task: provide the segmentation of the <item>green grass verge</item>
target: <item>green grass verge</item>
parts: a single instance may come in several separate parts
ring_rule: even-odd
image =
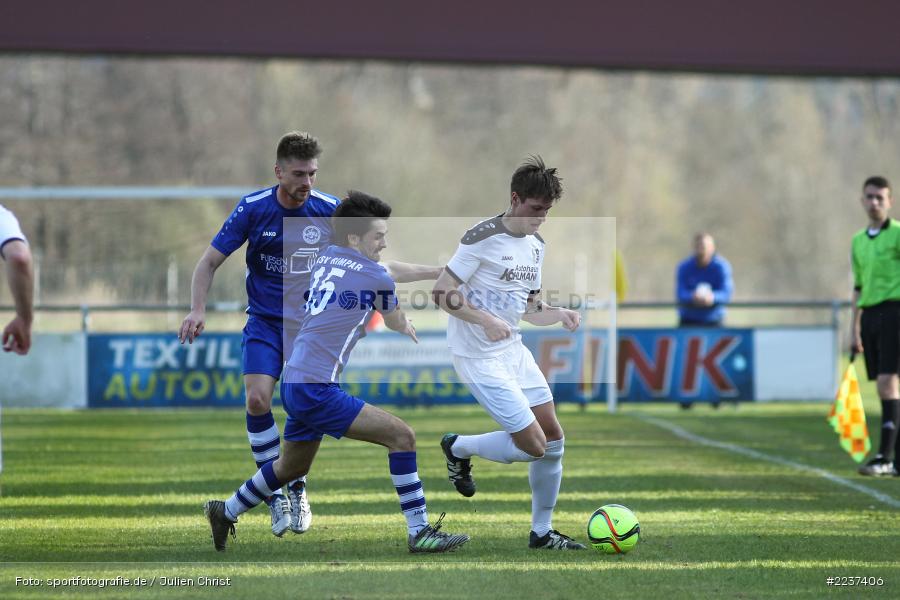
[[[0,480],[0,598],[76,597],[131,598],[259,597],[262,593],[311,598],[545,598],[642,597],[663,593],[669,598],[743,598],[900,597],[900,510],[813,473],[696,444],[638,418],[643,415],[665,420],[698,435],[823,469],[900,501],[900,479],[867,479],[855,475],[855,467],[824,422],[824,404],[725,405],[717,411],[701,405],[688,412],[662,405],[626,406],[615,416],[596,405],[583,412],[572,406],[561,406],[560,417],[567,434],[564,480],[553,526],[584,541],[586,519],[597,506],[614,501],[632,507],[642,523],[642,540],[629,556],[528,551],[530,502],[526,465],[499,465],[476,459],[473,472],[480,490],[472,500],[458,496],[447,481],[438,442],[444,431],[476,433],[494,428],[478,407],[397,410],[418,432],[419,466],[432,518],[446,510],[445,528],[471,534],[472,542],[448,556],[409,555],[405,548],[405,531],[382,448],[348,440],[325,440],[308,483],[315,521],[308,534],[275,539],[268,530],[268,512],[257,508],[240,519],[236,540],[224,554],[214,553],[200,505],[208,498],[224,498],[253,473],[240,410],[81,411],[9,410],[3,412],[4,471]],[[145,578],[149,584],[139,587],[48,586],[48,579],[80,577]],[[828,587],[826,577],[882,577],[881,587]],[[200,586],[203,577],[231,578],[228,586]],[[187,578],[193,586],[165,587],[163,577]],[[15,577],[43,579],[41,586],[16,585]],[[879,414],[867,396],[871,427]]]

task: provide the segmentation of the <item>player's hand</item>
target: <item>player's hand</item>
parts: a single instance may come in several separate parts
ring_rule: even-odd
[[[201,334],[205,327],[205,311],[191,311],[185,318],[182,323],[178,336],[182,345],[186,342],[191,343]]]
[[[409,336],[417,345],[419,341],[417,337],[416,332],[411,320],[407,319],[405,327],[401,333],[408,336]]]
[[[512,331],[509,325],[504,321],[491,315],[490,320],[484,327],[484,329],[489,341],[494,342],[500,341],[508,338],[512,335]]]
[[[571,332],[575,331],[580,326],[582,317],[580,313],[576,311],[568,309],[560,309],[561,314],[560,317],[560,321],[565,329]]]
[[[2,344],[4,352],[13,352],[20,355],[25,355],[29,351],[31,344],[31,330],[30,326],[22,317],[17,315],[13,320],[9,322],[2,332]]]

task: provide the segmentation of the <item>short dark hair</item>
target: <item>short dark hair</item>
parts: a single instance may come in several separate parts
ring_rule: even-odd
[[[372,221],[379,219],[389,219],[392,209],[387,203],[376,197],[357,191],[350,190],[332,215],[332,227],[334,235],[333,243],[343,246],[349,246],[348,236],[352,234],[363,236],[369,231]]]
[[[865,180],[863,185],[863,189],[868,186],[873,186],[879,188],[884,188],[891,189],[890,183],[885,177],[879,176],[871,176]]]
[[[305,132],[293,131],[282,136],[276,148],[276,158],[278,162],[290,159],[305,160],[311,160],[320,156],[322,149],[317,138]]]
[[[556,175],[557,169],[546,167],[540,156],[532,155],[514,172],[510,183],[511,192],[515,192],[522,201],[528,198],[546,199],[555,202],[562,196],[561,178]]]

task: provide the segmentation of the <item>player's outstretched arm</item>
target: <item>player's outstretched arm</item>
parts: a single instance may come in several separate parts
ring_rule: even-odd
[[[223,264],[228,257],[210,245],[199,260],[193,273],[191,288],[191,311],[183,321],[179,333],[179,339],[182,344],[186,341],[191,344],[194,339],[200,335],[205,327],[205,319],[207,296],[212,283],[215,271]]]
[[[2,255],[7,264],[7,280],[14,300],[16,315],[4,328],[2,332],[2,343],[4,351],[24,355],[29,351],[31,343],[31,326],[33,319],[33,262],[31,253],[26,243],[19,240],[13,240],[6,243],[2,249]]]
[[[383,315],[385,326],[392,330],[407,336],[411,338],[416,344],[418,342],[416,331],[411,322],[406,316],[404,312],[398,308],[384,315]]]
[[[522,318],[524,321],[537,326],[549,326],[558,323],[562,323],[563,327],[569,331],[575,331],[579,326],[581,322],[581,315],[576,311],[564,308],[551,306],[545,303],[539,298],[533,296],[529,298],[528,304],[528,308]]]
[[[486,335],[490,341],[499,341],[510,337],[512,333],[510,326],[504,321],[484,310],[478,308],[469,303],[462,292],[458,288],[458,282],[445,268],[438,278],[432,291],[432,299],[437,306],[452,316],[483,327]]]
[[[440,266],[424,265],[394,261],[388,261],[383,264],[392,280],[397,283],[407,283],[426,280],[437,280],[444,268]]]

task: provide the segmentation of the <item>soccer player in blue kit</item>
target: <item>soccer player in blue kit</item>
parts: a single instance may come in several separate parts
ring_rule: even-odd
[[[193,273],[191,311],[184,319],[179,332],[180,341],[191,343],[205,329],[207,297],[215,272],[231,254],[246,242],[248,317],[242,340],[242,369],[245,384],[247,433],[257,467],[279,458],[280,434],[271,411],[273,393],[302,316],[303,295],[309,288],[310,267],[318,252],[330,245],[331,217],[339,202],[337,198],[314,189],[321,147],[316,138],[304,132],[289,132],[277,144],[274,172],[279,184],[243,197],[200,259]],[[312,514],[307,497],[305,477],[287,485],[290,502],[279,488],[265,499],[270,508],[272,533],[280,538],[289,528],[296,533],[304,533],[311,524]],[[399,282],[437,278],[441,268],[392,262],[389,266]],[[284,218],[291,218],[289,231],[284,231]]]
[[[385,326],[418,342],[414,328],[398,305],[393,278],[378,262],[384,247],[391,207],[379,199],[359,192],[350,192],[337,208],[332,219],[334,244],[317,257],[312,267],[311,283],[302,323],[284,372],[281,385],[282,402],[288,415],[284,435],[284,452],[277,460],[265,464],[227,500],[210,500],[203,506],[211,527],[215,549],[224,552],[229,531],[232,535],[239,515],[256,506],[287,483],[308,473],[323,436],[346,437],[384,446],[387,450],[391,478],[399,497],[401,510],[407,522],[407,541],[409,552],[450,552],[468,541],[468,535],[440,532],[443,515],[434,526],[429,523],[423,487],[417,472],[415,433],[403,420],[343,391],[337,381],[356,343],[365,333],[365,327],[375,310],[383,314]]]

